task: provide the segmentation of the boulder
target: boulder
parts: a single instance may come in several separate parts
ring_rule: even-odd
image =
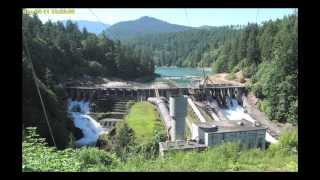
[[[110,140],[108,139],[108,135],[106,134],[101,134],[98,139],[96,143],[96,147],[100,147],[98,148],[106,150],[108,151],[112,149],[112,145]]]
[[[76,140],[80,139],[84,136],[82,130],[76,127],[75,126],[73,132],[75,139],[76,137]]]

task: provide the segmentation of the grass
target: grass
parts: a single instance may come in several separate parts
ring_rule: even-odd
[[[258,149],[245,150],[241,150],[237,144],[231,143],[227,143],[214,147],[210,147],[207,151],[199,152],[177,152],[168,154],[164,157],[160,157],[153,160],[146,160],[139,156],[133,157],[128,161],[121,163],[115,168],[110,171],[145,171],[150,172],[165,171],[178,172],[176,171],[189,172],[197,172],[242,171],[249,171],[253,172],[260,171],[291,171],[296,172],[298,171],[297,154],[293,154],[280,149],[274,154],[268,150],[263,151]]]
[[[134,129],[136,140],[140,143],[147,143],[151,141],[155,134],[156,130],[163,126],[158,113],[156,109],[151,103],[147,102],[139,102],[137,103],[136,103],[132,106],[126,119],[130,128]]]

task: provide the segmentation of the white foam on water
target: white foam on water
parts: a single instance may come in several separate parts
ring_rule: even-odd
[[[240,105],[239,105],[237,100],[233,98],[231,99],[228,97],[226,97],[226,101],[228,108],[226,109],[221,109],[224,115],[230,120],[240,120],[244,119],[250,121],[251,123],[255,123],[256,119],[255,121],[247,112],[246,114],[244,108]],[[266,133],[266,141],[270,142],[271,143],[277,143],[278,141],[267,132]],[[216,101],[215,104],[217,104]]]
[[[278,140],[277,140],[273,137],[267,132],[266,135],[266,141],[267,141],[273,144],[278,142]]]
[[[81,129],[83,136],[82,138],[76,141],[76,145],[80,146],[89,145],[95,145],[96,142],[100,135],[105,132],[105,130],[98,122],[88,115],[87,115],[90,111],[89,102],[81,101],[73,101],[69,100],[68,105],[68,112],[70,113],[73,120],[75,126]],[[80,112],[72,112],[73,108],[78,106],[80,108]]]
[[[252,123],[256,122],[255,121],[250,115],[244,112],[244,108],[243,107],[239,105],[237,100],[233,98],[232,97],[231,101],[229,97],[226,97],[226,100],[228,108],[226,109],[222,109],[223,112],[226,117],[230,120],[240,120],[244,119],[250,121]]]

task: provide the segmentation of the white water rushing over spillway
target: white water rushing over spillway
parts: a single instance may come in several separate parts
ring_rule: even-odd
[[[256,120],[251,117],[247,112],[246,114],[244,108],[240,105],[239,105],[237,100],[233,98],[231,99],[228,97],[226,97],[227,108],[221,108],[221,110],[223,113],[228,119],[229,120],[240,120],[244,119],[250,121],[251,123],[255,123]],[[276,139],[271,136],[267,131],[266,134],[266,141],[270,142],[271,143],[276,143],[277,141]],[[214,100],[210,102],[213,106],[218,106],[216,100]]]
[[[100,135],[105,132],[105,129],[101,127],[101,126],[98,122],[88,115],[90,111],[90,109],[89,102],[83,101],[73,101],[69,99],[68,102],[68,112],[70,113],[73,120],[75,126],[81,129],[83,136],[82,138],[76,141],[76,145],[78,146],[82,146],[86,145],[90,146],[95,145],[96,142]],[[79,108],[80,112],[74,112],[74,108]]]
[[[222,109],[223,112],[226,117],[230,120],[240,120],[245,119],[251,122],[251,123],[255,123],[255,121],[249,114],[245,113],[245,112],[244,108],[240,105],[239,105],[237,100],[233,98],[231,99],[228,97],[226,97],[226,100],[228,108],[226,109]]]

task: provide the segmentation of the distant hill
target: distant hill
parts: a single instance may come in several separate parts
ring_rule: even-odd
[[[213,26],[204,25],[196,28],[197,29],[209,30],[215,28],[217,27]]]
[[[74,20],[71,22],[75,22],[77,23],[80,30],[82,31],[85,26],[87,30],[87,31],[93,33],[97,34],[97,35],[101,33],[102,31],[107,30],[105,29],[110,27],[110,25],[109,24],[105,24],[98,22],[82,20]],[[67,21],[61,21],[65,26],[66,22]]]
[[[136,20],[130,21],[126,21],[117,23],[111,26],[107,29],[107,35],[113,39],[125,39],[142,36],[148,34],[160,33],[177,32],[188,30],[193,28],[191,27],[173,24],[154,18],[146,16],[145,16]]]

